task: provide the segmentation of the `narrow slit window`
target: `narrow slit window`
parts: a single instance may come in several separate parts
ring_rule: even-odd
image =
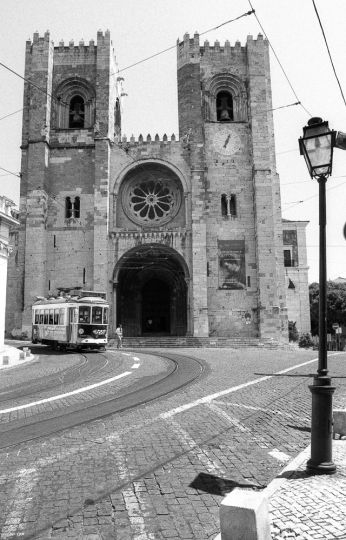
[[[70,197],[66,197],[65,202],[65,218],[71,218],[72,216],[72,202]]]
[[[73,213],[75,218],[80,218],[80,197],[78,196],[76,197],[75,197],[73,205]]]

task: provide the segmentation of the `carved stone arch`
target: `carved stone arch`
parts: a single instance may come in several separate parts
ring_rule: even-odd
[[[64,80],[55,90],[55,94],[59,100],[54,100],[53,119],[53,128],[60,128],[65,129],[69,127],[69,121],[70,101],[78,96],[84,101],[84,128],[88,128],[93,127],[95,120],[95,90],[91,84],[83,78],[78,77],[75,77]]]
[[[217,96],[220,92],[225,92],[231,94],[233,101],[233,121],[247,121],[247,98],[246,89],[244,84],[239,77],[230,73],[219,73],[213,77],[206,83],[204,91],[204,112],[205,120],[216,122],[217,118],[216,104]]]

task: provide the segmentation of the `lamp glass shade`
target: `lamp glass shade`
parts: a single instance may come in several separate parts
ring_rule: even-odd
[[[332,140],[331,133],[325,135],[321,135],[317,137],[313,137],[305,140],[305,148],[306,154],[312,169],[313,176],[325,175],[330,174],[331,163],[332,149]]]
[[[303,129],[304,136],[299,139],[300,152],[304,157],[311,177],[327,176],[331,174],[332,169],[333,149],[335,142],[335,132],[330,130],[327,122],[320,121],[319,123],[311,123]]]

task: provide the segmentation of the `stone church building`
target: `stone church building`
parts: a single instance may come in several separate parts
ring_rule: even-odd
[[[43,37],[36,33],[26,45],[25,78],[33,83],[25,82],[22,139],[20,228],[12,231],[13,254],[9,266],[6,328],[31,332],[31,305],[38,296],[46,297],[77,289],[105,291],[111,308],[111,335],[117,323],[122,323],[125,336],[165,335],[224,338],[248,336],[263,339],[287,340],[289,320],[296,321],[299,331],[310,331],[305,229],[307,222],[282,221],[279,178],[276,172],[268,44],[260,34],[256,40],[249,36],[245,45],[200,42],[198,33],[177,43],[177,66],[179,138],[156,135],[127,139],[121,134],[122,91],[109,32],[98,32],[96,41],[53,45],[48,31]]]

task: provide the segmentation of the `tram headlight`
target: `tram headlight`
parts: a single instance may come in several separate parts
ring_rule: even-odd
[[[84,329],[83,328],[79,328],[78,333],[80,334],[78,335],[83,335],[84,333]]]

